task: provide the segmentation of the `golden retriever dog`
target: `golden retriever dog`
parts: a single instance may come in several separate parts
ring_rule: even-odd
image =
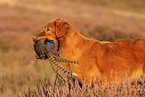
[[[66,21],[62,19],[57,19],[51,21],[46,25],[44,30],[42,32],[38,33],[34,36],[32,37],[36,40],[39,40],[43,38],[46,38],[53,41],[54,43],[54,50],[57,50],[62,52],[65,51],[71,51],[69,52],[60,54],[61,57],[70,60],[74,60],[79,61],[79,65],[77,64],[63,63],[64,66],[74,75],[75,75],[80,81],[82,77],[85,77],[87,83],[91,80],[93,83],[94,81],[94,75],[101,75],[100,80],[102,83],[106,79],[109,81],[115,81],[115,79],[117,83],[120,83],[126,75],[126,71],[128,71],[128,77],[131,79],[135,77],[135,76],[139,76],[143,75],[144,72],[145,74],[145,39],[126,39],[118,40],[114,42],[102,42],[94,39],[90,39],[83,36],[69,23]]]

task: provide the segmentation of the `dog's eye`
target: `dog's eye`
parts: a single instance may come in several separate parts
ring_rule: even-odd
[[[46,31],[50,31],[50,29],[48,28],[46,28]]]

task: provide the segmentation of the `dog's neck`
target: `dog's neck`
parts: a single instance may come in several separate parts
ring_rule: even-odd
[[[89,39],[83,36],[78,32],[75,29],[71,28],[64,38],[63,40],[62,38],[62,42],[61,40],[59,46],[59,51],[63,52],[66,51],[71,51],[66,53],[61,54],[59,55],[63,58],[71,60],[78,61],[80,62],[80,64],[78,65],[75,64],[71,65],[67,63],[63,63],[64,66],[68,67],[67,69],[73,74],[79,74],[80,67],[82,66],[79,66],[83,64],[81,64],[80,59],[81,59],[83,54],[86,53],[90,54],[89,53],[92,47],[92,45],[97,43],[97,41],[89,41],[92,39]]]
[[[62,51],[66,51],[71,50],[76,48],[73,48],[77,46],[75,45],[79,44],[77,43],[82,41],[77,41],[81,39],[80,35],[77,34],[79,34],[76,30],[71,28],[69,32],[67,32],[66,36],[62,38],[64,39],[60,40],[59,50]]]
[[[60,40],[59,50],[62,51],[70,51],[74,54],[75,53],[79,53],[76,51],[80,51],[78,52],[82,51],[83,52],[82,50],[86,50],[81,48],[89,48],[89,46],[90,46],[94,43],[89,41],[90,39],[87,38],[83,36],[76,30],[72,27],[71,27],[69,31],[64,38],[64,40],[63,38],[61,42]]]

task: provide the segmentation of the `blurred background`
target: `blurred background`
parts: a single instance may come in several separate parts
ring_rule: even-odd
[[[0,0],[0,97],[4,97],[9,96],[14,97],[17,95],[21,95],[22,92],[26,92],[30,89],[34,89],[37,84],[42,84],[43,80],[51,78],[50,82],[55,78],[55,74],[50,67],[49,62],[45,61],[35,60],[35,54],[33,48],[32,36],[38,32],[44,29],[44,26],[52,19],[62,18],[66,20],[70,23],[83,35],[87,37],[97,39],[101,41],[115,41],[116,39],[139,38],[145,38],[145,0]]]

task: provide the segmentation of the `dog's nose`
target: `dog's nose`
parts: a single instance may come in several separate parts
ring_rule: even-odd
[[[32,36],[33,41],[35,42],[36,37],[34,36]]]
[[[32,36],[32,39],[35,39],[35,36]]]

